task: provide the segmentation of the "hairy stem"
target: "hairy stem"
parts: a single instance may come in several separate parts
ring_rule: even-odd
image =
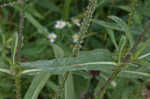
[[[134,45],[127,54],[123,60],[122,64],[123,63],[126,63],[130,60],[131,56],[131,55],[136,49],[139,44],[142,40],[144,36],[145,32],[146,33],[150,26],[150,20],[142,33],[141,31],[141,33],[136,41]],[[122,65],[118,67],[112,74],[108,79],[105,84],[104,84],[102,88],[99,89],[96,93],[96,97],[98,97],[102,95],[103,95],[103,94],[105,90],[108,85],[108,83],[109,85],[111,81],[114,80],[121,71],[123,69],[124,65]]]
[[[88,7],[87,8],[87,12],[86,10],[85,16],[83,20],[82,25],[80,29],[80,33],[79,31],[80,35],[80,37],[76,45],[74,46],[73,51],[73,56],[77,56],[79,52],[80,48],[81,50],[81,45],[83,42],[85,35],[87,32],[92,19],[93,14],[95,11],[96,6],[97,2],[97,0],[91,0],[89,3]]]
[[[81,43],[83,43],[83,40],[85,35],[88,30],[90,23],[92,19],[93,14],[95,11],[96,6],[97,2],[97,0],[90,0],[89,4],[85,13],[85,17],[84,17],[80,30],[79,34],[80,32],[80,37],[77,43],[74,47],[72,53],[73,53],[73,57],[79,56],[78,55],[79,51],[81,48]],[[60,86],[60,88],[56,93],[55,99],[59,99],[59,97],[61,93],[59,92],[62,92],[64,88],[64,86],[69,74],[69,72],[67,72],[64,74],[63,81],[63,82]]]
[[[20,80],[20,76],[16,74],[15,79],[16,92],[16,99],[21,99],[21,92],[20,94],[21,90]]]
[[[23,27],[24,23],[24,0],[18,0],[18,1],[20,4],[20,16],[19,20],[18,35],[18,44],[17,42],[18,45],[17,46],[15,58],[16,63],[15,66],[16,64],[15,69],[15,78],[16,92],[16,99],[21,99],[21,95],[20,88],[21,87],[20,80],[20,76],[22,75],[19,74],[20,70],[19,68],[21,67],[18,66],[18,62],[19,63],[21,59],[20,60],[21,56],[21,48],[23,33],[23,29],[24,25]]]

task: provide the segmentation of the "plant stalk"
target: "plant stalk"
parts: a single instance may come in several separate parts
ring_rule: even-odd
[[[15,80],[16,92],[16,99],[21,99],[21,88],[20,79],[20,75],[15,74],[17,75],[15,75]]]
[[[20,73],[20,66],[18,64],[21,60],[21,47],[23,35],[24,20],[24,0],[18,0],[18,1],[20,4],[20,16],[19,20],[18,33],[18,40],[16,52],[15,57],[15,63],[16,61],[15,68],[15,78],[16,92],[16,99],[21,99],[21,93],[20,89],[21,91],[20,77],[21,76]]]
[[[19,62],[20,61],[21,51],[21,47],[23,35],[23,31],[24,25],[23,27],[24,21],[24,0],[20,0],[17,2],[20,2],[20,7],[21,5],[20,10],[20,16],[19,21],[18,34],[18,43],[16,51],[16,56],[15,54],[16,58],[16,61]]]
[[[81,26],[80,30],[79,34],[80,32],[80,36],[78,41],[75,45],[72,52],[73,53],[73,57],[77,57],[79,53],[79,51],[81,48],[81,44],[83,43],[84,37],[87,32],[92,19],[93,14],[94,14],[97,2],[97,0],[90,0],[89,4],[88,5],[87,10],[86,10],[84,18]],[[63,79],[63,83],[61,84],[59,89],[56,93],[55,99],[59,99],[59,97],[61,93],[59,92],[63,92],[64,86],[69,74],[69,72],[66,72],[64,75]]]

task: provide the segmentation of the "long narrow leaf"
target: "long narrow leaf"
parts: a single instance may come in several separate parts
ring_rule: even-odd
[[[46,83],[49,77],[50,77],[50,73],[44,71],[43,73],[43,71],[41,72],[33,79],[32,83],[29,88],[24,97],[24,99],[37,99],[39,95],[40,92]]]

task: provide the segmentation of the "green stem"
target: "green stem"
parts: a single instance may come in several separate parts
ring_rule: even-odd
[[[96,6],[97,2],[97,0],[90,0],[89,4],[87,8],[87,10],[85,14],[85,16],[83,20],[82,26],[81,26],[80,30],[79,34],[80,32],[80,37],[76,45],[74,46],[73,51],[73,56],[77,56],[79,52],[79,51],[81,48],[81,44],[82,44],[85,37],[85,35],[87,32],[91,22],[93,14],[95,11]]]
[[[85,14],[85,16],[82,23],[80,30],[79,34],[80,32],[80,37],[76,45],[74,46],[73,50],[72,54],[73,52],[73,57],[79,56],[78,55],[79,51],[81,48],[81,43],[83,43],[83,38],[84,40],[85,35],[87,32],[92,19],[93,14],[95,11],[96,6],[97,2],[97,0],[90,0],[89,4],[87,8],[87,10]],[[63,79],[63,83],[61,84],[59,89],[56,94],[55,99],[59,99],[60,93],[61,92],[63,92],[64,86],[69,74],[69,72],[66,72],[64,75]]]
[[[18,0],[18,1],[20,4],[20,16],[19,20],[18,35],[18,40],[16,52],[15,57],[15,63],[16,61],[15,68],[15,78],[16,92],[16,99],[21,99],[21,92],[20,89],[21,91],[20,86],[21,88],[20,79],[20,75],[21,77],[20,72],[20,66],[17,64],[20,62],[21,58],[21,47],[23,34],[24,20],[24,0]]]
[[[16,74],[15,76],[15,80],[16,92],[16,99],[21,99],[21,92],[20,94],[21,90],[20,77],[20,76]]]

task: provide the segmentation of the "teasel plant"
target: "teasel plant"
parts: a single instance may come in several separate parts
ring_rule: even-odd
[[[73,57],[77,57],[79,54],[79,52],[81,48],[84,41],[84,38],[87,32],[89,27],[92,20],[93,15],[95,11],[97,2],[99,0],[89,0],[89,3],[86,10],[84,14],[84,18],[81,26],[79,34],[79,38],[78,42],[74,45],[72,52]],[[55,99],[59,99],[59,97],[63,91],[65,84],[66,81],[70,73],[71,72],[68,72],[64,73],[62,84],[61,83],[60,87],[56,93]]]

